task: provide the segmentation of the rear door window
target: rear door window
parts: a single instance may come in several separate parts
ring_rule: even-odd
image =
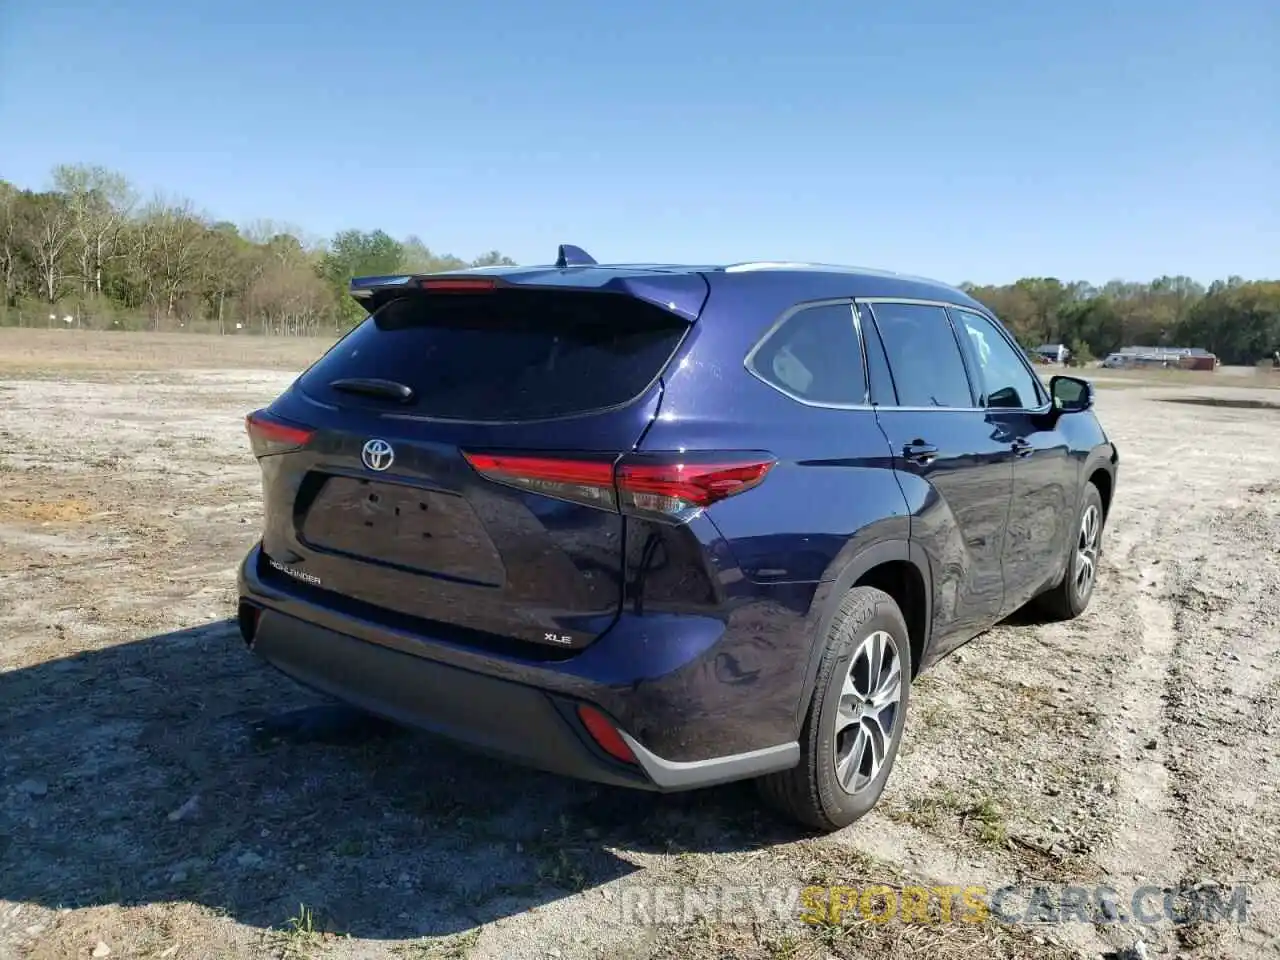
[[[946,309],[940,306],[894,302],[872,302],[870,307],[885,350],[900,407],[974,408],[975,402],[963,357]]]
[[[851,302],[812,305],[796,310],[769,332],[748,357],[747,367],[760,379],[787,395],[807,403],[840,406],[866,404],[867,397],[862,351]]]
[[[312,397],[340,405],[392,409],[434,418],[476,422],[537,420],[596,411],[628,403],[645,391],[669,361],[689,326],[685,321],[647,303],[620,295],[555,291],[498,291],[479,294],[415,294],[388,303],[343,339],[302,376],[299,386]],[[330,384],[344,379],[378,379],[408,386],[414,395],[408,404],[335,390]]]

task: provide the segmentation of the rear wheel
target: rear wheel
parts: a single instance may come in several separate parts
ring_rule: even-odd
[[[877,588],[856,587],[845,596],[825,640],[826,647],[816,679],[815,688],[801,734],[801,760],[795,768],[760,779],[761,794],[773,806],[804,825],[829,832],[853,823],[874,808],[892,769],[903,733],[909,699],[912,664],[909,634],[900,609],[892,597]]]
[[[1058,620],[1070,620],[1082,614],[1089,604],[1097,579],[1105,517],[1101,495],[1097,487],[1091,482],[1086,482],[1081,497],[1081,504],[1075,527],[1075,534],[1063,580],[1055,587],[1037,598],[1036,605],[1047,617]]]

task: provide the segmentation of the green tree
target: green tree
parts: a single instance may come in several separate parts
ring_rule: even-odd
[[[362,309],[347,296],[350,280],[357,276],[391,275],[404,270],[404,250],[400,243],[381,230],[368,231],[348,230],[337,233],[320,259],[319,274],[329,283],[338,304],[339,315],[349,324],[356,322],[363,314]]]
[[[477,267],[506,266],[515,266],[515,261],[503,255],[498,250],[493,250],[473,260],[470,266]]]
[[[240,229],[202,215],[189,203],[158,199],[139,208],[126,178],[97,165],[67,164],[52,170],[52,189],[40,193],[0,180],[0,304],[7,322],[47,322],[53,304],[87,322],[233,331],[239,327],[275,335],[332,332],[364,315],[348,294],[349,279],[358,275],[440,272],[514,263],[495,249],[470,259],[435,251],[415,235],[398,242],[383,230],[343,230],[326,242],[312,239],[299,227],[261,219]],[[1025,348],[1045,342],[1066,342],[1077,358],[1109,353],[1126,345],[1163,344],[1206,347],[1227,363],[1253,363],[1280,348],[1280,281],[1229,277],[1205,286],[1183,275],[1167,275],[1145,282],[1110,279],[1100,285],[1045,276],[1023,278],[1009,284],[961,285],[1002,319]]]
[[[401,270],[411,273],[441,273],[464,268],[469,265],[462,259],[451,254],[435,254],[416,236],[411,236],[402,243],[403,256]]]

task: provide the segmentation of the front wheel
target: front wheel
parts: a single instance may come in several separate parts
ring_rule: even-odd
[[[866,815],[878,801],[895,761],[904,728],[910,692],[912,656],[908,631],[898,604],[886,592],[870,587],[855,587],[844,598],[824,641],[826,645],[801,735],[801,757],[798,766],[760,779],[760,792],[769,803],[805,826],[834,832]]]
[[[1057,586],[1037,598],[1036,605],[1049,617],[1056,620],[1069,620],[1080,616],[1088,606],[1097,580],[1105,515],[1100,491],[1092,482],[1086,482],[1081,497],[1081,504],[1075,528],[1075,535],[1067,561],[1065,575]]]

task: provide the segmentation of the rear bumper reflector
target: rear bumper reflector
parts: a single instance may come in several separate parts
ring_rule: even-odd
[[[580,705],[577,710],[579,718],[596,744],[609,755],[625,763],[636,764],[637,760],[634,753],[613,724],[599,711],[589,705]]]

